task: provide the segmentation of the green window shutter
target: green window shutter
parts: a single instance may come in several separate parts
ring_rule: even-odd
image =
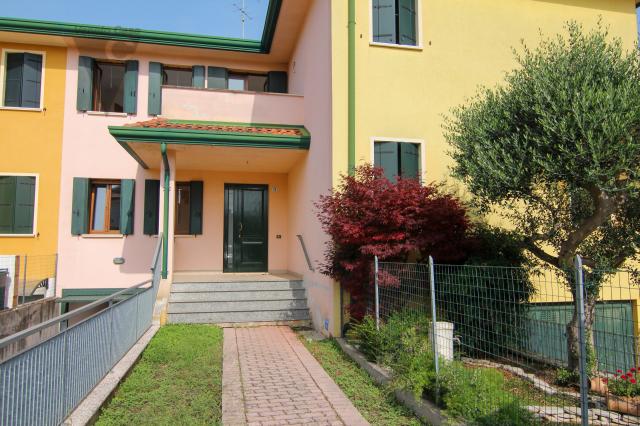
[[[207,87],[211,89],[228,89],[228,71],[226,68],[214,67],[209,66],[207,71],[208,75],[207,82]]]
[[[78,76],[77,99],[77,110],[82,111],[88,111],[92,109],[92,96],[93,74],[94,59],[90,57],[80,56],[78,66]]]
[[[34,232],[33,227],[35,209],[35,192],[36,178],[33,176],[16,176],[16,183],[15,209],[14,224],[14,234],[31,234]]]
[[[403,178],[420,178],[420,144],[408,143],[400,143],[400,173]]]
[[[129,235],[133,234],[134,230],[135,193],[135,179],[122,179],[121,182],[120,218],[120,232],[124,235]]]
[[[398,0],[399,11],[398,12],[398,29],[399,35],[398,44],[405,45],[417,46],[416,16],[416,0]]]
[[[90,182],[88,178],[82,178],[74,177],[73,180],[72,215],[72,220],[71,229],[72,235],[80,235],[88,233],[89,229],[89,202]]]
[[[203,202],[203,181],[192,181],[190,184],[190,229],[189,233],[192,235],[198,235],[202,234]]]
[[[376,167],[380,167],[384,170],[384,174],[391,182],[396,182],[396,178],[399,174],[399,143],[395,142],[376,142],[374,146],[374,164]]]
[[[144,209],[144,225],[143,227],[145,235],[157,235],[159,228],[159,200],[160,180],[145,180]]]
[[[24,64],[22,78],[22,107],[33,108],[40,108],[42,68],[42,55],[28,53],[24,53]]]
[[[197,65],[192,67],[192,86],[195,88],[204,88],[205,86],[205,67],[201,65]]]
[[[274,93],[288,93],[288,76],[286,72],[282,71],[273,71],[268,73],[267,82],[267,91]]]
[[[6,76],[5,83],[4,106],[9,107],[20,107],[22,104],[22,91],[23,75],[24,53],[8,53],[6,56]]]
[[[14,220],[16,199],[15,201],[16,193],[16,176],[0,176],[0,234],[10,234],[14,233]]]
[[[124,91],[124,112],[130,114],[136,114],[137,110],[137,101],[138,79],[139,64],[137,60],[129,60],[125,62]]]
[[[161,63],[153,62],[149,62],[149,78],[148,105],[148,115],[160,115],[161,113],[162,94],[161,90],[162,82],[162,69],[163,67]]]
[[[397,43],[396,18],[396,0],[373,0],[373,42],[390,43]]]

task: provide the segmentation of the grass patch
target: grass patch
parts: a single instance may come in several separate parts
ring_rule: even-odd
[[[304,344],[365,418],[373,425],[421,425],[421,423],[408,409],[397,403],[391,390],[378,387],[366,373],[345,354],[334,340],[312,341],[301,338]]]
[[[101,426],[114,425],[200,425],[221,424],[221,392],[223,332],[219,327],[204,325],[168,325],[162,327],[151,341],[131,373],[118,388],[113,398],[103,409],[96,423]]]

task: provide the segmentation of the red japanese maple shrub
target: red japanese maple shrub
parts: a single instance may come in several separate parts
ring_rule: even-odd
[[[445,193],[435,184],[424,186],[416,180],[399,178],[397,183],[390,182],[384,175],[382,170],[368,165],[357,167],[353,176],[342,176],[342,182],[330,195],[322,196],[316,205],[319,219],[324,229],[331,237],[326,252],[322,272],[338,281],[351,295],[350,313],[355,320],[363,317],[366,307],[366,294],[372,283],[372,262],[375,255],[382,261],[424,261],[430,254],[441,263],[456,263],[465,260],[469,246],[467,235],[470,224],[466,211],[458,199]],[[381,279],[381,285],[394,285],[393,279]]]

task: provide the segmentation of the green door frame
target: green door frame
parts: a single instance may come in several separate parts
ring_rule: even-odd
[[[262,184],[224,184],[224,226],[223,249],[223,272],[268,272],[268,267],[268,198],[269,191],[268,185]],[[229,191],[244,189],[262,190],[264,195],[263,208],[264,234],[263,236],[264,242],[264,267],[259,269],[253,268],[245,268],[239,265],[239,259],[235,258],[238,249],[235,244],[239,243],[235,237],[236,226],[233,222],[233,238],[230,242],[229,233]],[[238,213],[238,197],[233,197],[233,212],[234,218]],[[229,259],[231,259],[231,265],[229,265]]]

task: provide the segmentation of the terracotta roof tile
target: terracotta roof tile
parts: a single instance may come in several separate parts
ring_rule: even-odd
[[[188,130],[209,131],[233,133],[248,133],[263,134],[285,136],[303,136],[302,130],[295,128],[261,127],[246,125],[229,125],[200,122],[177,122],[161,118],[157,118],[151,120],[129,124],[125,126],[130,127]]]

